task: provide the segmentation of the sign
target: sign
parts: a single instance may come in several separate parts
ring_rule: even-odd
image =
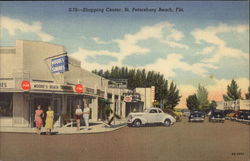
[[[0,80],[0,89],[14,88],[14,80]]]
[[[75,91],[78,93],[83,93],[84,91],[84,87],[80,84],[76,84],[75,87]]]
[[[68,56],[63,56],[61,57],[55,58],[51,60],[51,72],[54,73],[62,73],[69,70],[68,63]]]
[[[34,90],[42,90],[57,91],[66,91],[73,92],[73,86],[69,85],[64,85],[49,83],[43,83],[31,82],[31,89]]]
[[[124,102],[132,102],[132,97],[130,96],[125,96],[124,98]]]
[[[127,88],[127,79],[110,79],[110,81],[108,83],[109,88],[119,88],[123,89]]]
[[[24,80],[23,82],[22,80],[21,87],[24,91],[26,91],[30,90],[31,86],[29,81]]]
[[[151,86],[151,97],[153,103],[155,100],[155,86]]]

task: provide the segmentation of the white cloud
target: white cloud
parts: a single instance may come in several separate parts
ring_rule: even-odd
[[[100,40],[100,38],[98,37],[93,37],[92,40],[93,40],[98,44],[110,44],[112,42],[108,42]]]
[[[242,51],[243,50],[232,48],[227,46],[226,42],[219,37],[218,34],[221,33],[226,33],[235,32],[239,33],[246,32],[247,35],[249,32],[249,27],[245,25],[233,26],[229,26],[225,24],[220,24],[217,26],[210,26],[204,29],[196,29],[193,31],[191,33],[195,39],[196,43],[201,44],[202,42],[206,42],[214,45],[213,51],[210,50],[213,48],[207,49],[209,48],[205,48],[201,53],[205,54],[209,54],[210,52],[210,57],[208,57],[202,60],[202,62],[217,63],[223,58],[225,57],[242,58],[248,60],[249,58],[249,54]]]
[[[119,60],[121,60],[128,56],[132,55],[133,54],[140,54],[142,55],[148,53],[150,50],[148,48],[142,47],[138,45],[138,42],[145,40],[153,39],[157,40],[162,43],[166,44],[171,47],[173,48],[177,47],[179,48],[183,48],[187,49],[188,47],[189,46],[176,42],[183,38],[183,34],[175,29],[174,30],[174,25],[169,23],[170,22],[165,22],[150,26],[146,26],[141,28],[137,33],[133,34],[126,34],[123,39],[112,40],[117,43],[118,43],[118,47],[120,48]],[[171,33],[168,35],[163,37],[164,33],[164,29],[166,29]]]
[[[194,55],[206,55],[210,54],[216,49],[215,46],[211,46],[203,48],[203,50],[199,52],[198,52]]]
[[[16,32],[16,31],[20,31],[26,33],[34,33],[39,37],[40,37],[42,41],[50,41],[54,39],[54,37],[53,36],[46,33],[42,31],[42,23],[38,21],[34,22],[31,24],[26,23],[20,20],[16,19],[8,18],[10,17],[1,16],[0,19],[1,24],[0,22],[1,36],[0,36],[2,39],[2,35],[3,29],[6,29],[11,36],[15,36]]]
[[[153,70],[159,72],[163,74],[167,77],[173,77],[176,75],[174,71],[176,69],[180,69],[183,71],[188,71],[194,74],[196,74],[202,76],[206,76],[208,73],[208,69],[206,68],[211,68],[216,69],[217,67],[210,64],[199,63],[189,64],[183,60],[183,56],[179,54],[175,54],[169,54],[165,57],[167,58],[161,58],[157,60],[154,64],[150,64],[142,67],[148,70]]]

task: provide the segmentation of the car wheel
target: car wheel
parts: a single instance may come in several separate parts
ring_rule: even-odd
[[[136,127],[140,127],[142,123],[141,122],[140,120],[135,120],[133,123],[134,126]]]
[[[167,118],[164,122],[164,126],[169,127],[171,125],[171,121],[168,119]]]

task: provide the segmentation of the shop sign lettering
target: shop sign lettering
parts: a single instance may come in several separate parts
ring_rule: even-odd
[[[51,60],[51,72],[54,73],[62,73],[69,70],[68,65],[68,56],[63,56],[61,57],[55,58]]]
[[[0,89],[9,88],[14,88],[14,80],[0,80]]]
[[[36,83],[32,82],[31,85],[31,89],[34,90],[42,90],[57,91],[73,91],[73,87],[69,85],[52,84],[48,83]]]

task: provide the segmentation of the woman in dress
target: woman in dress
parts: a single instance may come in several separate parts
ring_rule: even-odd
[[[80,109],[80,105],[77,105],[76,111],[75,112],[77,124],[77,131],[81,130],[80,129],[80,117],[82,114],[83,113],[81,107]]]
[[[49,135],[47,134],[51,134],[51,131],[53,127],[54,113],[54,112],[51,107],[52,106],[48,106],[48,111],[45,113],[47,114],[45,127],[47,130],[46,134]]]
[[[40,136],[41,130],[42,125],[43,127],[43,123],[42,118],[44,114],[42,109],[41,111],[41,106],[39,105],[38,104],[37,109],[35,112],[35,120],[34,120],[36,124],[37,131],[37,135],[38,133]]]

